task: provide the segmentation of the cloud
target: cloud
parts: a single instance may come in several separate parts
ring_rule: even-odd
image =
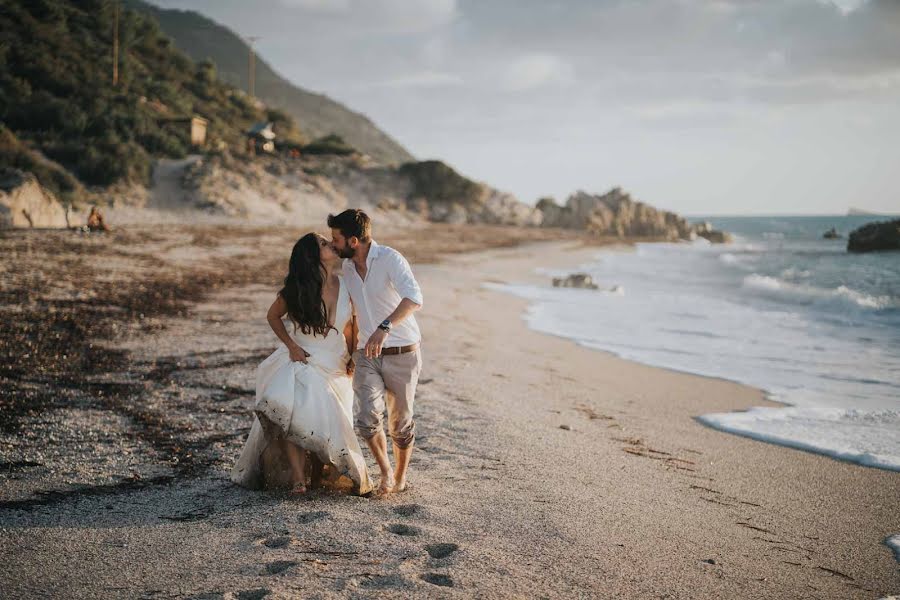
[[[345,23],[361,26],[369,32],[414,32],[427,31],[449,23],[458,15],[457,0],[279,0],[284,6],[301,11],[315,17],[336,18]]]
[[[312,13],[335,14],[340,14],[347,13],[351,7],[351,0],[279,0],[282,4],[290,8],[298,8]]]
[[[563,86],[573,83],[575,79],[575,71],[572,65],[558,57],[550,54],[535,53],[523,56],[513,61],[506,69],[501,79],[503,88],[509,91],[522,91],[531,90],[548,86]]]
[[[393,78],[378,82],[372,85],[389,87],[410,88],[436,88],[452,86],[457,86],[465,84],[463,78],[455,74],[428,70]]]

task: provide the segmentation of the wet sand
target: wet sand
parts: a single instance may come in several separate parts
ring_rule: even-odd
[[[882,539],[900,531],[900,474],[862,467],[714,431],[693,420],[699,414],[766,404],[758,389],[639,365],[527,330],[520,319],[526,303],[482,287],[485,281],[535,281],[534,267],[577,266],[598,250],[571,241],[522,246],[522,230],[454,228],[388,232],[376,238],[403,251],[413,263],[427,299],[420,315],[426,364],[417,399],[417,444],[409,491],[383,500],[314,493],[303,499],[244,490],[229,483],[228,472],[250,427],[254,368],[277,343],[263,319],[297,230],[182,226],[159,230],[132,228],[105,236],[26,232],[2,233],[2,331],[0,344],[0,597],[443,597],[876,597],[900,590],[900,571]]]

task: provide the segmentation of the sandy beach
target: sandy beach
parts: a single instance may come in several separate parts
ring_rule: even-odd
[[[483,286],[488,282],[547,282],[534,268],[574,268],[602,250],[548,231],[540,244],[504,227],[463,230],[433,226],[427,230],[386,232],[375,237],[410,256],[426,300],[420,314],[425,365],[417,397],[417,440],[408,492],[377,500],[315,493],[301,500],[233,486],[227,476],[250,427],[255,367],[276,345],[264,318],[296,230],[174,227],[164,232],[129,230],[95,237],[27,232],[3,234],[3,356],[0,439],[0,594],[5,598],[577,597],[642,598],[876,598],[900,592],[900,569],[883,539],[900,531],[900,475],[715,431],[694,420],[701,414],[768,405],[760,389],[644,366],[528,330],[521,319],[527,303]]]

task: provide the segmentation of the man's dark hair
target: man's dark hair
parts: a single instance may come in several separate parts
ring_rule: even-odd
[[[360,242],[364,244],[369,242],[371,238],[371,221],[368,215],[363,211],[359,209],[348,209],[336,215],[329,215],[327,221],[328,228],[338,229],[345,238],[357,237]]]

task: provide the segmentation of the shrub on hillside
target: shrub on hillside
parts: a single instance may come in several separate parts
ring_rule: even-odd
[[[302,147],[302,151],[307,154],[316,155],[349,155],[355,153],[355,149],[344,141],[343,138],[335,134],[332,134],[319,138]]]
[[[112,84],[113,3],[106,0],[4,0],[0,17],[0,119],[21,143],[57,161],[87,184],[107,185],[120,179],[147,182],[153,156],[179,158],[189,150],[189,127],[185,121],[169,126],[165,120],[199,115],[209,120],[208,137],[235,148],[244,148],[244,133],[251,124],[265,120],[266,115],[253,100],[220,82],[211,60],[194,64],[163,36],[154,18],[129,10],[122,10],[119,20],[120,47],[117,86]],[[61,187],[65,182],[54,180],[54,172],[41,167],[40,161],[30,160],[40,181],[49,187]],[[28,162],[28,154],[6,146],[2,160]],[[282,114],[284,133],[296,132],[296,125]]]
[[[403,164],[398,170],[400,174],[409,178],[413,186],[412,196],[426,197],[429,201],[446,202],[455,202],[465,204],[477,201],[481,193],[481,187],[476,183],[460,175],[450,167],[441,161],[423,161]]]
[[[0,124],[0,164],[33,173],[44,186],[65,202],[72,202],[76,201],[81,188],[77,180],[69,173],[43,158],[36,152],[24,146],[9,129]]]

